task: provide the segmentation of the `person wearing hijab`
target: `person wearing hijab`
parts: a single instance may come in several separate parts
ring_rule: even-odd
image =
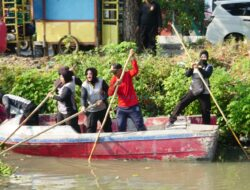
[[[177,116],[190,104],[194,101],[198,100],[200,104],[203,122],[205,124],[210,124],[210,117],[211,103],[210,96],[209,92],[203,83],[197,71],[197,70],[200,72],[204,79],[208,87],[210,87],[209,78],[212,75],[213,71],[213,66],[210,64],[208,64],[208,60],[209,56],[208,51],[204,50],[200,52],[200,60],[198,63],[192,64],[192,67],[187,69],[185,75],[188,77],[192,77],[192,81],[190,87],[188,91],[181,99],[174,109],[170,117],[169,121],[166,125],[166,128],[174,126],[174,122],[177,120]]]
[[[60,79],[62,86],[58,91],[58,95],[54,95],[51,93],[50,92],[48,96],[58,101],[58,105],[57,122],[59,122],[67,118],[76,113],[77,113],[77,108],[75,100],[75,84],[73,81],[72,76],[72,72],[71,72],[68,70],[62,70],[60,74]],[[76,117],[66,122],[66,124],[71,126],[76,132],[80,133],[80,128],[78,124],[78,117]]]
[[[57,91],[64,85],[61,83],[60,76],[62,72],[66,71],[70,71],[72,74],[72,79],[74,83],[80,87],[81,87],[82,83],[81,79],[79,77],[75,76],[74,72],[67,66],[61,66],[58,70],[59,77],[56,81],[55,79],[54,85]]]
[[[82,111],[86,112],[87,118],[87,132],[90,133],[95,133],[97,130],[97,124],[99,120],[102,123],[105,117],[107,110],[108,105],[107,101],[108,95],[107,96],[108,86],[106,82],[106,81],[97,76],[98,74],[96,68],[90,67],[91,68],[87,68],[85,72],[86,80],[83,82],[81,90],[81,99]],[[108,113],[107,119],[103,127],[103,131],[106,132],[112,132],[112,128],[111,127],[112,123],[109,115]],[[87,107],[90,106],[89,110]]]

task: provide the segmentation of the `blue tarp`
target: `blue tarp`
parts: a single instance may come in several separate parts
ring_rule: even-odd
[[[95,16],[95,0],[34,0],[33,5],[34,3],[34,16],[35,20],[39,20],[43,19],[48,20],[94,20]],[[44,9],[45,7],[45,11],[44,13]]]

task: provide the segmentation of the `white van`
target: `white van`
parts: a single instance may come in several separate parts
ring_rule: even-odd
[[[250,0],[232,0],[228,1],[215,1],[216,7],[212,15],[210,24],[208,25],[206,35],[206,39],[212,43],[215,43],[222,42],[232,37],[233,37],[237,40],[241,40],[245,38],[250,39]]]

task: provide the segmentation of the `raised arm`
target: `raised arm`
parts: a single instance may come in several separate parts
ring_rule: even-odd
[[[208,78],[212,75],[213,69],[212,65],[208,65],[205,69],[201,68],[199,68],[200,73],[202,74],[204,78]]]
[[[139,70],[137,62],[138,61],[134,58],[131,62],[132,68],[133,69],[129,70],[129,72],[131,76],[132,77],[136,76],[138,74]]]

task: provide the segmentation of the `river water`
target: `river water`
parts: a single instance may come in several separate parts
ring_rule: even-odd
[[[148,190],[152,189],[157,190],[194,190],[198,189],[205,190],[246,190],[250,189],[250,166],[249,162],[211,162],[197,161],[193,162],[189,161],[185,162],[149,161],[127,161],[123,160],[109,161],[103,161],[97,160],[92,162],[91,166],[89,166],[87,160],[79,159],[68,159],[56,158],[40,157],[21,155],[10,153],[3,161],[16,168],[15,174],[10,177],[4,177],[0,178],[0,189],[17,190],[17,189],[28,190],[46,190],[77,189],[82,190],[97,189],[110,190],[114,189],[121,190],[137,189]]]

